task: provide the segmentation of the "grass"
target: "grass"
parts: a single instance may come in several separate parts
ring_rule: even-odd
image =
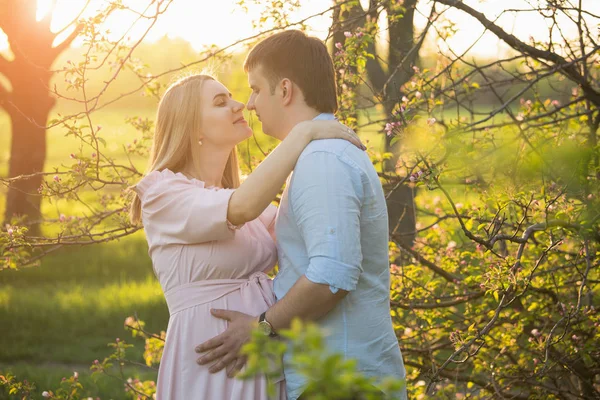
[[[11,372],[20,378],[35,382],[40,389],[56,388],[63,376],[70,376],[75,369],[80,373],[86,373],[95,359],[102,359],[111,353],[107,345],[118,337],[135,345],[130,354],[130,359],[140,361],[144,346],[142,341],[133,339],[124,329],[123,322],[126,317],[135,313],[146,322],[149,330],[155,332],[167,329],[168,312],[162,291],[153,274],[143,233],[137,233],[120,241],[93,246],[65,249],[44,259],[41,266],[17,271],[5,271],[0,274],[0,360],[0,373]],[[88,374],[81,374],[84,387],[90,387],[90,395],[100,395],[104,398],[123,398],[122,382],[104,377],[97,382]],[[146,378],[156,379],[144,369],[130,369],[127,373],[136,376],[143,373]]]
[[[30,361],[37,362],[89,363],[110,353],[106,345],[117,337],[129,338],[122,325],[126,317],[135,313],[142,319],[147,320],[148,328],[153,331],[165,330],[168,319],[168,313],[161,289],[153,274],[145,240],[140,233],[117,242],[65,250],[45,258],[41,266],[17,271],[4,271],[0,276],[0,318],[3,322],[0,326],[0,362]],[[135,355],[140,357],[142,349],[138,348]]]
[[[36,386],[32,398],[37,399],[42,399],[41,393],[46,390],[56,391],[60,384],[62,378],[72,376],[74,372],[78,372],[79,376],[78,381],[83,385],[82,398],[92,397],[94,398],[100,394],[102,399],[121,399],[125,396],[122,382],[111,377],[104,375],[97,374],[93,376],[89,370],[89,366],[73,365],[72,366],[47,364],[33,365],[25,363],[18,363],[10,366],[0,365],[0,371],[9,372],[18,377],[26,377],[30,382],[34,382]],[[137,368],[127,367],[124,370],[124,375],[133,379],[137,378],[141,380],[156,380],[156,372],[148,370],[141,371]],[[15,399],[0,390],[0,400]]]

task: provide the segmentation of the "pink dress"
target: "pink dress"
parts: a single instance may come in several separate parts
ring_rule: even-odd
[[[164,291],[170,314],[170,318],[157,383],[157,400],[193,399],[198,400],[252,400],[267,399],[267,383],[264,377],[245,380],[227,377],[225,369],[213,375],[208,371],[209,365],[199,366],[195,360],[200,357],[194,350],[197,345],[223,332],[227,327],[227,321],[215,318],[210,313],[211,308],[234,310],[253,315],[259,315],[275,302],[271,281],[265,273],[273,268],[277,260],[276,246],[269,232],[276,214],[276,207],[271,206],[258,218],[236,229],[229,226],[226,219],[229,199],[234,191],[230,189],[207,188],[202,181],[187,178],[182,174],[165,170],[151,172],[138,183],[136,190],[142,202],[142,218],[154,270]],[[283,377],[275,383],[278,399],[286,399]]]

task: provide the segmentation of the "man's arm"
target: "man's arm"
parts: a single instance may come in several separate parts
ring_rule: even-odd
[[[276,331],[287,328],[295,317],[304,320],[318,320],[331,311],[350,291],[354,290],[361,272],[362,256],[360,238],[360,213],[362,192],[361,174],[355,169],[339,159],[337,155],[329,152],[314,152],[303,157],[296,168],[289,194],[291,211],[294,215],[306,247],[309,263],[306,274],[299,279],[283,298],[267,311],[266,319]]]

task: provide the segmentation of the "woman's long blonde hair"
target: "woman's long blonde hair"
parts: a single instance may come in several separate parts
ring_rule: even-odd
[[[198,165],[195,160],[198,156],[197,152],[193,150],[198,143],[200,137],[201,109],[201,91],[203,83],[208,80],[215,80],[211,76],[203,74],[196,74],[179,79],[168,88],[159,103],[156,119],[156,123],[151,150],[148,168],[145,175],[155,171],[168,169],[176,173],[182,171],[187,165]],[[221,184],[225,188],[236,188],[240,186],[239,168],[236,148],[234,148],[230,155],[226,165]],[[133,199],[130,209],[130,218],[132,223],[137,224],[141,221],[141,200],[134,191]]]

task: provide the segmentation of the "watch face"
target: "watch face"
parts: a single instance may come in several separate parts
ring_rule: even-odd
[[[258,327],[259,331],[265,335],[266,336],[270,335],[272,331],[272,329],[269,323],[265,321],[261,321],[260,323],[259,321]]]

